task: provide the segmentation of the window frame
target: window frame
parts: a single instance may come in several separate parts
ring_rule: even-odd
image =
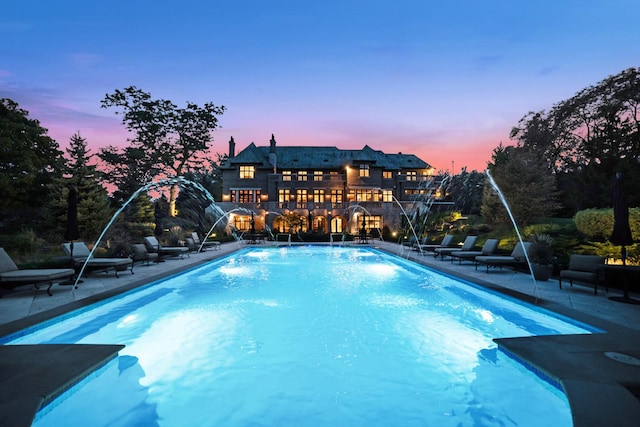
[[[239,168],[239,178],[242,179],[255,179],[256,167],[253,165],[240,165]]]

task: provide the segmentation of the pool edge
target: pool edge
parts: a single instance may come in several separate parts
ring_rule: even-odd
[[[116,357],[119,351],[126,346],[123,345],[51,344],[43,345],[0,345],[0,362],[3,386],[0,390],[0,413],[2,413],[2,424],[14,427],[31,426],[37,412],[64,392],[87,376]]]

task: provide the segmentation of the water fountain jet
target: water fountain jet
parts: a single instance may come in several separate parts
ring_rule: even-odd
[[[199,250],[199,252],[201,251],[205,243],[206,239],[211,233],[215,227],[219,224],[222,219],[228,218],[229,215],[235,212],[241,212],[249,214],[251,213],[255,214],[255,212],[245,208],[234,208],[227,212],[225,212],[221,210],[222,214],[222,216],[216,220],[206,235],[205,239],[201,243]],[[239,242],[239,239],[235,236],[234,236],[238,242]]]
[[[195,182],[186,179],[182,177],[170,177],[151,182],[137,189],[113,215],[95,242],[90,252],[82,266],[72,287],[72,292],[76,289],[85,270],[89,260],[92,258],[95,251],[104,236],[115,220],[128,205],[143,192],[156,189],[161,187],[175,185],[189,185],[201,191],[207,198],[211,202],[211,206],[218,212],[224,213],[215,203],[213,196],[201,185]]]
[[[523,248],[525,247],[524,242],[519,229],[510,208],[504,195],[499,187],[495,181],[488,168],[485,172],[488,178],[490,183],[495,191],[506,210],[511,221],[514,227],[518,240],[522,244]],[[532,264],[529,257],[528,250],[523,250],[524,254],[527,265],[533,281],[534,289],[534,293],[536,300],[539,298],[537,286],[537,282],[534,275]]]

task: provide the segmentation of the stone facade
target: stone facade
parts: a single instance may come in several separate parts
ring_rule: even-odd
[[[387,154],[365,145],[361,150],[343,150],[333,147],[278,146],[273,134],[269,146],[257,146],[252,143],[236,155],[233,137],[229,142],[228,159],[221,165],[223,188],[222,201],[217,204],[227,212],[234,210],[230,217],[230,223],[238,229],[248,231],[252,228],[260,231],[267,227],[274,232],[360,233],[363,229],[369,233],[388,227],[392,232],[401,228],[403,209],[413,208],[418,203],[438,203],[439,177],[434,175],[434,168],[413,154]]]

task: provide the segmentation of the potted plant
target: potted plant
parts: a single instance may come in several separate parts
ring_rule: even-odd
[[[531,245],[529,255],[533,275],[536,280],[546,281],[550,278],[553,267],[554,257],[552,243],[553,245],[553,240],[551,236],[547,234],[535,234],[530,239]]]

